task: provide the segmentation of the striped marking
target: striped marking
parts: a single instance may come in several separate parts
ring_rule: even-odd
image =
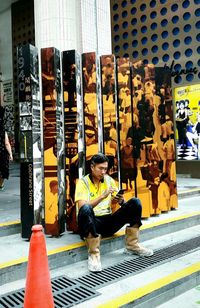
[[[195,192],[200,192],[200,188],[195,188],[193,189],[185,190],[178,192],[178,195],[182,195],[189,194]]]
[[[15,220],[17,221],[12,221],[1,223],[0,224],[0,229],[2,227],[15,225],[16,224],[20,224],[20,220]]]
[[[117,297],[111,300],[106,303],[99,305],[98,308],[116,308],[121,306],[132,302],[144,296],[162,288],[163,287],[173,282],[186,277],[193,274],[194,273],[200,272],[200,262],[198,262],[183,269],[179,271],[175,272],[157,280],[150,283],[144,286],[131,291],[127,293]]]

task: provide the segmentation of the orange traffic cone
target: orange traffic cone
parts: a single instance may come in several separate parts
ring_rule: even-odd
[[[46,249],[45,237],[42,231],[43,230],[42,225],[34,225],[32,228],[32,236],[31,234],[29,253],[27,271],[26,278],[26,282],[24,302],[24,308],[53,308],[54,304],[51,283],[49,270],[48,265],[48,259]]]

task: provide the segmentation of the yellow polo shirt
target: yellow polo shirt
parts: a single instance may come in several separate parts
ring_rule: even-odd
[[[99,186],[97,190],[97,188],[91,180],[89,175],[87,175],[78,181],[77,186],[76,184],[75,200],[76,204],[79,200],[91,201],[102,195],[103,192],[111,186],[117,191],[118,189],[115,182],[113,178],[106,174],[103,181],[99,183]],[[94,208],[94,212],[96,216],[100,216],[107,215],[112,213],[111,208],[111,201],[112,197],[110,194],[108,197],[103,200],[95,207]]]

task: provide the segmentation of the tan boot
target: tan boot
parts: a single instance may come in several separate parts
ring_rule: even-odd
[[[126,227],[125,241],[127,252],[141,256],[152,256],[153,254],[153,250],[142,247],[138,242],[139,233],[139,229],[138,228],[130,227]]]
[[[99,251],[100,245],[100,236],[96,237],[92,237],[90,234],[85,240],[86,240],[86,244],[88,248],[88,270],[92,272],[97,272],[102,271],[101,263],[100,258],[100,249]]]

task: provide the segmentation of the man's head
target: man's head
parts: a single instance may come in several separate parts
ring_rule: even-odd
[[[52,180],[49,184],[50,189],[51,193],[55,195],[57,192],[58,194],[58,181],[54,180]]]
[[[92,177],[97,180],[100,181],[102,180],[107,171],[108,167],[109,160],[107,156],[101,153],[99,153],[95,155],[91,158],[91,167]]]

